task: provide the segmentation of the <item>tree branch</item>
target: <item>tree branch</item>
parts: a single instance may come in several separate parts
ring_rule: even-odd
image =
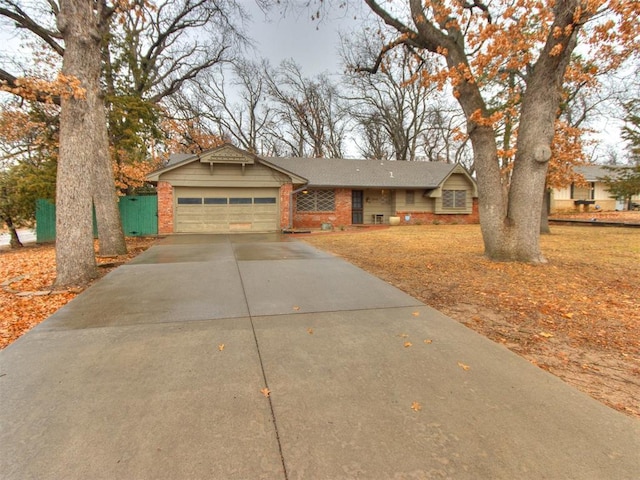
[[[19,78],[11,74],[0,68],[0,90],[4,90],[24,98],[31,99],[44,103],[53,103],[60,106],[61,99],[59,95],[55,95],[42,91],[32,91],[30,97],[34,98],[28,98],[16,92],[24,87],[20,85]]]
[[[32,32],[52,48],[58,55],[63,56],[64,52],[64,48],[58,43],[56,39],[61,39],[62,37],[59,32],[49,30],[36,23],[31,17],[18,6],[12,2],[7,1],[6,4],[14,9],[0,8],[0,15],[12,20],[16,23],[16,28],[23,28]]]

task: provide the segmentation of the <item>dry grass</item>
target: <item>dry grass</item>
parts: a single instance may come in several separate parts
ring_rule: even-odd
[[[434,226],[397,227],[375,231],[312,235],[304,238],[311,244],[339,255],[519,354],[610,406],[633,416],[640,416],[640,230],[602,227],[552,227],[552,235],[543,236],[541,242],[549,264],[495,263],[483,258],[483,246],[479,226]]]

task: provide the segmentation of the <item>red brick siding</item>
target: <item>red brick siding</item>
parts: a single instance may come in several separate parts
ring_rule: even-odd
[[[336,227],[343,225],[351,225],[351,189],[335,189],[335,210],[332,212],[298,212],[295,208],[295,199],[294,202],[294,228],[320,228],[323,223],[329,223]]]
[[[157,186],[158,206],[158,234],[169,234],[174,232],[174,217],[173,194],[173,188],[168,182],[159,181]]]
[[[432,212],[399,211],[395,214],[400,217],[401,224],[407,225],[440,223],[445,224],[478,224],[479,222],[478,200],[473,198],[472,214],[436,214]],[[408,221],[404,220],[406,215],[410,215],[410,220]]]
[[[280,188],[280,228],[290,228],[290,215],[291,193],[293,189],[292,184],[283,184]]]

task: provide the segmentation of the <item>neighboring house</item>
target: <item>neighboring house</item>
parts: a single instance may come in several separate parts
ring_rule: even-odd
[[[600,179],[607,176],[613,176],[611,170],[599,165],[587,165],[575,167],[575,171],[584,177],[586,184],[572,184],[566,187],[553,189],[550,198],[550,213],[572,210],[587,210],[591,209],[608,210],[622,210],[626,208],[625,201],[612,198],[604,183]]]
[[[167,166],[148,175],[147,180],[157,185],[158,199],[158,233],[214,233],[316,228],[329,224],[334,227],[380,223],[388,224],[390,217],[397,216],[402,224],[429,223],[478,223],[477,190],[475,182],[461,165],[435,162],[418,162],[304,158],[283,158],[259,157],[228,144],[200,154],[174,156]]]

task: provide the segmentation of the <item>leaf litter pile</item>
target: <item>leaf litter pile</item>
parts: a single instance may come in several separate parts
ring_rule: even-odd
[[[480,230],[478,225],[424,225],[355,232],[324,233],[304,237],[307,242],[338,255],[390,283],[427,304],[519,354],[534,364],[552,373],[609,406],[632,416],[640,417],[640,229],[628,228],[573,226],[552,226],[552,234],[541,236],[541,245],[548,264],[494,263],[485,258]]]
[[[39,246],[28,246],[18,249],[0,249],[0,303],[1,307],[0,326],[0,348],[4,348],[24,333],[44,320],[79,294],[82,289],[73,289],[58,291],[52,289],[56,274],[55,269],[55,250],[53,245],[43,245]],[[99,274],[103,275],[119,265],[125,263],[146,249],[154,242],[156,238],[131,237],[127,239],[128,254],[116,257],[98,258]]]

